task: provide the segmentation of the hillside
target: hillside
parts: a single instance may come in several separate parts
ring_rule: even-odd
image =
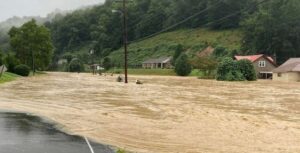
[[[34,16],[29,16],[19,17],[15,16],[8,19],[4,21],[0,22],[0,50],[7,51],[9,50],[9,37],[8,33],[12,26],[13,27],[19,27],[23,25],[25,23],[33,19],[40,25],[42,25],[53,20],[55,18],[60,18],[64,17],[67,13],[71,13],[71,11],[64,11],[57,9],[51,13],[49,13],[46,17]]]
[[[183,46],[184,49],[189,56],[193,56],[197,53],[200,52],[208,46],[216,47],[217,46],[221,46],[229,50],[238,50],[240,47],[240,43],[242,38],[242,34],[240,30],[212,30],[201,28],[193,29],[179,30],[162,34],[152,38],[142,41],[130,44],[129,47],[129,65],[134,65],[139,64],[143,61],[153,57],[153,58],[163,56],[172,56],[176,48],[179,44]],[[112,52],[109,56],[115,64],[121,63],[123,62],[124,52],[122,47],[119,50]]]

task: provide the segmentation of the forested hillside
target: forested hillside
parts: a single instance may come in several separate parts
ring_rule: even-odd
[[[256,0],[247,0],[241,1],[229,0],[225,1],[209,0],[163,0],[135,0],[135,1],[128,3],[128,28],[129,40],[130,42],[138,40],[168,28],[169,29],[162,32],[167,32],[182,29],[192,29],[202,27],[206,27],[211,30],[233,29],[238,28],[243,17],[257,9]],[[122,43],[122,19],[120,14],[116,13],[112,13],[112,9],[121,9],[120,4],[111,0],[107,0],[105,4],[86,10],[80,10],[68,15],[64,18],[56,20],[46,26],[52,31],[54,45],[56,46],[56,55],[61,56],[67,52],[80,54],[84,57],[88,56],[83,54],[88,54],[89,49],[94,48],[98,57],[105,57],[121,47]],[[205,42],[205,37],[210,38],[209,31],[206,36],[197,36],[202,38],[203,42],[198,42],[191,39],[194,44],[190,44],[186,47],[196,47]],[[164,45],[168,46],[173,45],[166,42]],[[230,16],[222,20],[221,20],[224,16]],[[152,57],[151,52],[146,55]],[[182,34],[187,35],[180,31],[178,34]],[[247,11],[241,12],[241,11],[247,8]],[[174,53],[168,52],[169,55]],[[146,52],[150,50],[142,50]]]
[[[295,57],[300,56],[300,0],[182,0],[133,0],[128,3],[128,32],[130,60],[130,64],[140,64],[141,61],[151,57],[164,56],[171,56],[179,45],[190,57],[209,46],[222,48],[223,53],[217,53],[221,56],[228,56],[234,54],[251,54],[264,53],[272,56],[276,56],[279,64],[291,57]],[[93,59],[100,62],[105,57],[110,57],[114,63],[120,65],[123,54],[121,49],[123,43],[122,32],[122,17],[121,13],[113,13],[113,10],[122,10],[121,3],[111,0],[106,0],[105,4],[75,11],[64,16],[57,16],[44,24],[50,30],[52,37],[52,41],[55,48],[53,60],[53,64],[63,57],[71,57],[78,58],[83,62],[87,64],[91,62],[91,58],[88,52],[92,49],[96,51]]]
[[[229,29],[233,30],[238,29],[241,31],[239,48],[233,48],[240,51],[241,54],[260,53],[266,53],[272,55],[277,55],[279,61],[283,61],[289,57],[294,56],[299,56],[299,24],[300,2],[296,0],[194,0],[135,0],[128,3],[128,24],[129,42],[135,42],[156,34],[160,34],[181,29],[195,29],[204,27],[210,31],[218,32],[220,30]],[[57,58],[68,52],[72,54],[75,53],[83,57],[87,57],[88,51],[93,48],[96,52],[96,55],[99,59],[107,56],[122,46],[122,19],[120,14],[116,13],[112,13],[112,9],[121,9],[120,4],[111,0],[107,0],[104,5],[98,6],[85,10],[76,11],[66,16],[65,18],[57,19],[46,25],[52,31],[53,40],[56,50],[55,54]],[[161,40],[157,45],[153,45],[152,50],[146,49],[146,46],[142,46],[138,49],[129,50],[132,52],[139,50],[141,58],[146,58],[142,54],[148,57],[157,55],[154,50],[162,45],[171,46],[175,44],[173,41],[171,45],[168,41]],[[190,39],[194,44],[190,44],[184,48],[187,50],[192,50],[206,41],[205,38],[211,38],[209,33],[205,33],[208,35],[200,35],[202,42],[197,42]],[[187,33],[178,32],[174,37],[185,37]],[[169,49],[165,52],[161,49],[162,54],[172,54]],[[114,52],[112,57],[122,56],[117,54],[122,52]],[[142,44],[150,46],[146,42]],[[136,59],[131,62],[137,61],[141,61]],[[132,46],[138,46],[133,43]],[[174,42],[179,44],[182,42]],[[219,42],[215,40],[212,42]]]
[[[191,58],[199,54],[208,47],[210,46],[222,51],[224,55],[233,56],[232,54],[236,53],[239,51],[242,39],[242,34],[241,30],[237,29],[217,30],[213,30],[205,28],[197,28],[195,29],[187,29],[177,30],[161,34],[143,41],[137,42],[129,45],[129,56],[128,60],[130,66],[138,65],[144,61],[150,58],[173,56],[174,53],[178,48],[183,50]],[[120,65],[124,62],[124,52],[123,47],[117,50],[112,52],[109,56],[115,64]]]

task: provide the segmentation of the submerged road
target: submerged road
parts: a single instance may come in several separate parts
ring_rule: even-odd
[[[0,153],[90,153],[89,147],[85,141],[82,137],[68,135],[55,129],[54,126],[41,120],[40,118],[24,114],[10,113],[0,113]],[[112,149],[107,146],[94,143],[91,144],[96,153],[115,153]]]
[[[284,83],[268,81],[248,82],[219,82],[211,80],[199,80],[195,78],[140,76],[130,76],[130,83],[127,85],[115,82],[116,76],[94,76],[89,74],[50,73],[46,75],[20,79],[16,81],[0,85],[0,109],[13,110],[32,113],[57,122],[62,130],[77,135],[84,136],[103,144],[107,144],[140,153],[253,153],[289,153],[300,152],[300,83]],[[145,83],[141,85],[135,85],[135,78]]]

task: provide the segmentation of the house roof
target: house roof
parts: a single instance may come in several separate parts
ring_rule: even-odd
[[[237,60],[241,60],[245,59],[249,60],[253,63],[257,61],[258,60],[263,57],[273,64],[274,65],[276,65],[275,61],[272,57],[264,55],[265,54],[258,54],[260,55],[255,55],[241,56],[235,56],[236,61]]]
[[[150,59],[143,62],[143,64],[148,64],[163,63],[167,63],[171,61],[172,57],[159,57],[161,58],[154,59]]]
[[[293,72],[300,72],[300,58],[291,58],[279,67],[277,69],[273,70],[273,72],[278,73]]]

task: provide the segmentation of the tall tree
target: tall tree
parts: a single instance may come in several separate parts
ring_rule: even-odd
[[[17,28],[13,27],[9,32],[10,38],[10,42],[12,49],[16,54],[16,56],[22,64],[30,65],[35,68],[44,70],[49,64],[51,60],[53,53],[53,47],[51,39],[49,30],[43,26],[41,26],[37,25],[35,20],[31,20],[19,28]]]
[[[295,57],[300,56],[300,15],[300,0],[274,0],[270,1],[260,8],[260,10],[254,14],[244,22],[244,33],[245,33],[243,41],[244,42],[243,46],[244,50],[249,50],[245,53],[257,53],[255,52],[272,55],[277,55],[277,60],[280,64],[291,57]]]

